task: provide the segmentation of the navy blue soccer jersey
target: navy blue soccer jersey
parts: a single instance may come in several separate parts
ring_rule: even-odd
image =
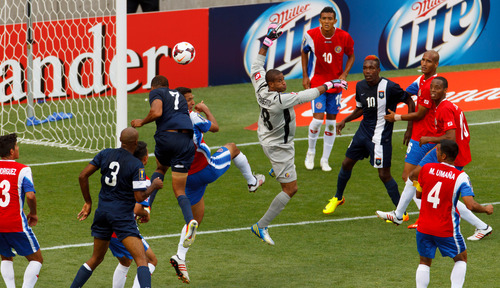
[[[399,85],[385,78],[381,77],[379,82],[377,85],[371,86],[364,80],[358,82],[356,86],[356,107],[363,109],[363,118],[361,122],[357,133],[362,133],[376,144],[382,144],[391,142],[393,127],[393,123],[385,120],[384,117],[388,112],[388,108],[395,112],[398,103],[402,102],[406,102],[409,96]]]
[[[162,101],[163,105],[162,115],[156,120],[157,132],[168,130],[174,130],[185,129],[192,130],[193,126],[189,115],[188,106],[184,96],[177,91],[162,87],[163,88],[156,88],[149,93],[149,101],[151,105],[154,100],[158,99]]]
[[[109,207],[118,212],[129,213],[133,210],[136,202],[134,194],[134,191],[144,191],[147,187],[147,181],[144,167],[141,161],[135,157],[129,152],[122,148],[115,149],[105,149],[98,153],[90,163],[101,169],[101,190],[99,194],[99,206],[102,210],[102,205]]]

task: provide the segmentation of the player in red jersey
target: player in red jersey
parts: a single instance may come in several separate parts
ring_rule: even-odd
[[[423,159],[427,152],[433,149],[436,143],[430,143],[420,146],[419,143],[421,137],[425,135],[436,135],[435,122],[434,104],[431,98],[429,89],[431,81],[437,76],[436,71],[439,64],[439,54],[433,50],[429,50],[423,54],[421,62],[421,68],[423,75],[419,76],[406,90],[410,95],[417,95],[417,103],[415,112],[403,115],[395,114],[394,111],[389,110],[389,114],[385,116],[386,120],[391,122],[400,121],[409,121],[407,132],[404,137],[404,144],[408,146],[405,158],[404,168],[402,177],[405,182],[405,188],[401,194],[399,203],[396,210],[390,212],[376,211],[377,216],[385,220],[389,220],[399,225],[410,218],[403,217],[407,208],[413,198],[419,208],[420,200],[414,198],[416,191],[412,181],[408,179],[409,173],[416,168],[419,162]],[[408,228],[414,228],[412,224]]]
[[[353,46],[354,42],[350,35],[346,31],[333,27],[337,23],[336,14],[332,7],[325,7],[320,14],[320,27],[309,30],[304,37],[301,54],[303,74],[303,87],[306,89],[319,86],[332,79],[339,79],[346,80],[348,74],[354,62],[355,58]],[[312,170],[314,166],[315,147],[323,121],[325,112],[326,112],[326,123],[324,135],[323,152],[320,162],[320,165],[323,171],[331,171],[328,161],[336,136],[336,117],[340,109],[342,92],[340,88],[335,88],[327,91],[311,102],[313,114],[313,118],[309,126],[309,147],[306,156],[305,165],[308,170]],[[348,57],[345,68],[343,70],[343,62],[344,54]]]
[[[38,220],[36,200],[32,174],[30,167],[14,161],[19,158],[19,147],[17,144],[17,135],[13,133],[5,136],[0,136],[0,154],[1,158],[0,165],[0,239],[1,273],[7,288],[15,288],[13,261],[15,255],[12,251],[13,248],[18,255],[25,256],[29,263],[25,271],[23,287],[34,287],[38,279],[38,275],[42,265],[43,260],[39,244],[31,228],[37,224]],[[30,211],[29,215],[25,215],[23,209],[25,197]]]
[[[454,163],[460,149],[456,142],[452,140],[444,139],[437,146],[437,163],[429,163],[423,166],[418,176],[417,197],[422,200],[416,237],[417,241],[417,247],[420,257],[420,262],[416,274],[416,288],[427,287],[430,280],[430,267],[437,248],[439,248],[441,255],[453,258],[455,264],[451,274],[451,287],[462,287],[465,280],[467,264],[467,253],[465,243],[460,231],[460,214],[457,208],[458,198],[461,196],[467,208],[475,212],[493,214],[493,205],[482,206],[474,200],[474,194],[467,174],[455,168]]]

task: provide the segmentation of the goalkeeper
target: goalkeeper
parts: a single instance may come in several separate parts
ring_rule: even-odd
[[[257,102],[260,107],[260,116],[258,122],[258,138],[264,152],[269,159],[275,172],[276,178],[281,184],[281,191],[274,199],[261,219],[251,227],[252,232],[263,241],[270,245],[275,245],[269,234],[267,228],[271,222],[285,207],[291,198],[297,191],[297,176],[294,163],[295,150],[293,141],[296,128],[294,106],[311,101],[332,88],[340,88],[347,89],[347,83],[343,80],[336,80],[328,81],[321,86],[296,93],[283,93],[286,89],[286,84],[283,73],[275,68],[265,72],[264,65],[268,49],[282,33],[280,30],[281,24],[271,23],[258,55],[251,67],[251,80],[255,90]]]

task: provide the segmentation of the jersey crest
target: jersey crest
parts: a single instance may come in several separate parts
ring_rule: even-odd
[[[385,92],[383,91],[379,91],[378,93],[378,97],[381,99],[383,99],[385,96]]]
[[[342,47],[340,46],[336,46],[334,50],[335,50],[336,53],[341,53],[342,51]]]

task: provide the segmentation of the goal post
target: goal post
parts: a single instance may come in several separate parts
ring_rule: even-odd
[[[4,0],[0,7],[0,129],[1,135],[14,132],[18,134],[20,142],[61,147],[82,151],[93,152],[109,147],[117,147],[119,143],[119,134],[127,125],[127,37],[126,0],[62,0]]]

